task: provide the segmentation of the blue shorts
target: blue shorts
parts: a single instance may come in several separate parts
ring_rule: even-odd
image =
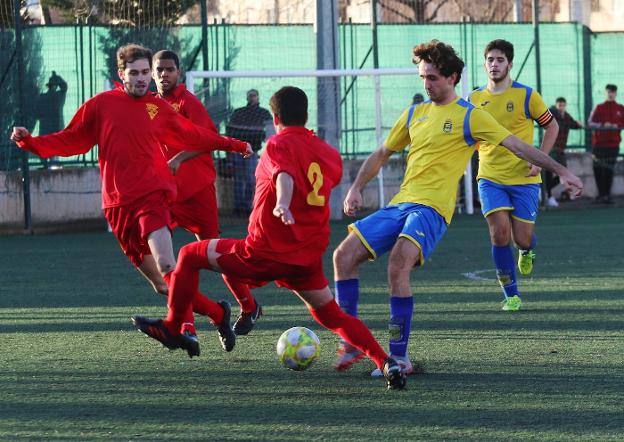
[[[409,240],[419,248],[422,255],[420,265],[430,256],[437,243],[447,230],[447,225],[443,217],[432,208],[424,205],[412,203],[403,203],[396,205],[391,205],[381,209],[361,220],[357,221],[349,226],[349,230],[355,233],[374,259],[392,249],[398,238],[403,237]]]
[[[503,185],[481,178],[478,183],[478,187],[482,212],[485,217],[494,212],[501,211],[510,211],[512,217],[520,221],[534,224],[537,217],[539,202],[540,184]]]

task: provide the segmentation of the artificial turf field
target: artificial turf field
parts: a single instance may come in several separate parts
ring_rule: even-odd
[[[191,360],[182,351],[170,352],[133,329],[128,318],[137,313],[161,317],[165,312],[164,298],[155,295],[121,253],[112,235],[104,232],[73,234],[0,237],[2,270],[0,296],[0,440],[249,440],[293,441],[334,440],[624,440],[624,208],[545,212],[538,221],[539,241],[535,274],[519,281],[526,308],[518,313],[501,312],[485,223],[480,216],[457,216],[431,260],[411,277],[416,302],[410,348],[411,356],[425,365],[426,373],[410,377],[406,391],[386,391],[384,381],[367,376],[373,364],[365,360],[344,374],[332,369],[337,338],[315,324],[302,304],[287,291],[270,286],[254,291],[266,312],[251,335],[240,338],[232,354],[221,351],[214,329],[199,319],[202,356]],[[282,331],[299,324],[317,331],[322,343],[321,359],[307,372],[293,372],[279,366],[274,345]],[[385,259],[363,266],[360,314],[385,347],[388,310]],[[217,274],[203,273],[202,288],[214,298],[232,299]],[[331,251],[344,236],[346,223],[333,224]],[[242,236],[243,227],[227,228],[223,236]],[[178,246],[191,238],[183,233],[175,233]],[[330,252],[326,255],[326,271],[331,277]]]

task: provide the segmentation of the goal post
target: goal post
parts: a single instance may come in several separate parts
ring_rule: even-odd
[[[339,119],[337,123],[341,133],[339,149],[345,159],[361,160],[381,145],[398,116],[409,106],[415,93],[423,90],[417,68],[383,68],[378,69],[295,70],[282,71],[187,71],[185,80],[187,88],[204,102],[216,123],[223,129],[228,127],[233,109],[245,106],[246,92],[253,89],[260,91],[260,105],[268,108],[268,98],[283,85],[290,85],[299,87],[308,93],[310,113],[308,127],[322,133],[317,124],[319,119],[315,112],[319,100],[323,100],[318,79],[335,78],[339,83],[340,96],[338,101],[341,108],[337,114]],[[399,187],[403,172],[386,166],[378,173],[374,196],[367,196],[376,200],[374,209],[385,206]],[[463,193],[466,213],[472,213],[472,179],[469,175],[464,178]],[[338,198],[342,198],[341,192],[335,192]],[[336,101],[334,96],[325,99]],[[342,208],[342,200],[337,207]],[[345,173],[354,173],[345,169]]]

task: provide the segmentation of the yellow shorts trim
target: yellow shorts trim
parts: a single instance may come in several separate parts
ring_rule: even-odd
[[[400,233],[399,236],[407,239],[415,245],[417,246],[420,252],[420,259],[418,264],[417,265],[421,267],[423,266],[425,261],[424,256],[422,250],[422,245],[416,239],[409,235],[404,233]]]
[[[501,211],[512,211],[515,209],[512,207],[499,207],[495,209],[493,209],[491,210],[485,213],[484,212],[484,217],[486,217],[493,213]]]
[[[351,232],[355,233],[365,248],[367,249],[371,256],[371,258],[369,258],[369,261],[373,261],[377,259],[377,254],[354,224],[350,224],[348,227],[348,231]]]
[[[518,216],[511,215],[512,218],[521,222],[527,223],[530,224],[535,224],[535,221],[533,221],[517,217]]]

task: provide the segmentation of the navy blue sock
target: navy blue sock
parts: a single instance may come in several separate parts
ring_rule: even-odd
[[[492,255],[496,268],[497,277],[506,298],[511,297],[518,294],[515,264],[515,258],[512,250],[509,245],[500,247],[493,245],[492,248]]]
[[[529,250],[534,250],[537,244],[537,236],[534,232],[531,239],[530,247],[529,245]]]
[[[405,357],[407,353],[407,348],[410,334],[414,302],[412,296],[406,298],[391,296],[390,303],[391,319],[389,325],[390,338],[389,343],[390,355]]]
[[[359,297],[359,279],[349,279],[335,282],[336,301],[343,311],[350,315],[357,317]]]

